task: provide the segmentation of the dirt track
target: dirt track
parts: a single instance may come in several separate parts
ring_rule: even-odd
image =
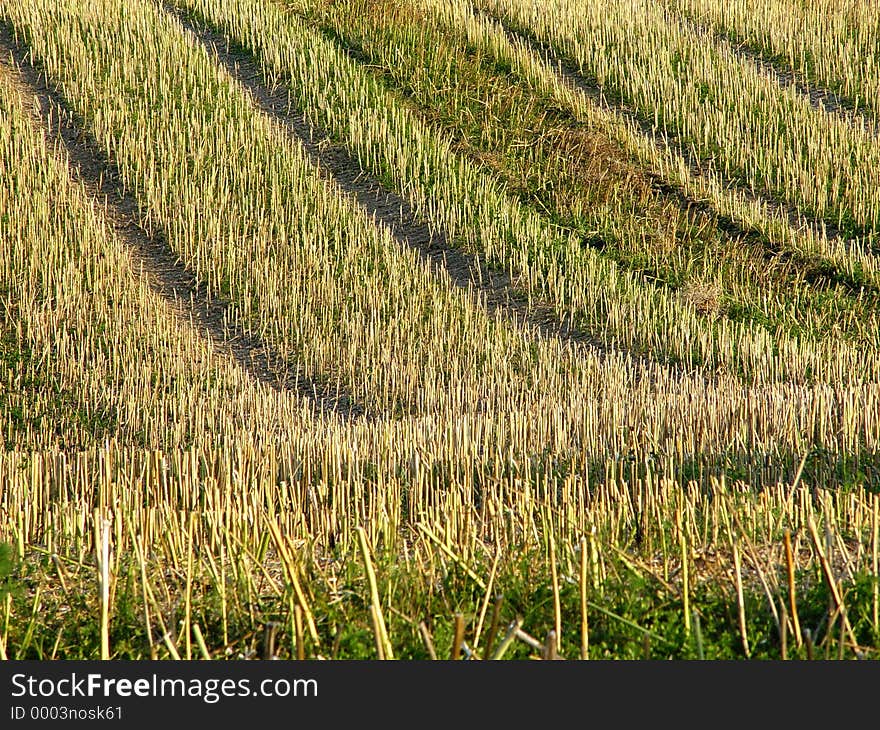
[[[283,88],[269,89],[258,62],[245,50],[236,47],[227,36],[197,23],[172,6],[165,4],[165,10],[172,15],[209,50],[229,73],[250,92],[257,106],[282,125],[293,139],[299,143],[318,170],[344,192],[354,198],[367,214],[387,229],[398,243],[413,250],[437,272],[445,272],[456,287],[476,292],[492,315],[497,313],[518,326],[533,330],[541,336],[602,350],[602,345],[588,334],[560,319],[549,304],[528,302],[527,295],[516,290],[508,274],[491,268],[482,256],[466,252],[454,245],[444,233],[420,219],[411,202],[388,188],[362,166],[348,150],[332,142],[328,134],[314,127],[304,115],[291,106],[289,94]]]
[[[338,383],[307,378],[296,374],[296,368],[266,342],[251,333],[237,321],[230,303],[213,295],[180,260],[161,230],[151,233],[141,225],[137,200],[125,189],[118,167],[84,130],[83,126],[62,95],[47,82],[43,75],[30,61],[28,50],[18,43],[8,28],[0,26],[0,65],[26,98],[33,98],[40,108],[32,114],[33,121],[43,132],[50,148],[56,141],[65,150],[72,178],[83,185],[90,195],[100,203],[116,233],[130,251],[135,269],[142,270],[150,283],[151,288],[173,307],[181,318],[211,339],[218,349],[229,354],[250,376],[276,390],[294,392],[311,402],[316,412],[332,412],[347,419],[363,416],[364,408],[350,397]],[[47,124],[51,112],[52,125]]]
[[[661,147],[667,144],[682,157],[694,178],[718,172],[697,156],[690,145],[668,130],[656,127],[641,117],[622,100],[609,95],[606,91],[586,77],[571,63],[558,54],[550,45],[515,28],[502,18],[475,8],[476,13],[499,25],[514,43],[525,44],[538,56],[557,69],[560,76],[567,85],[580,91],[601,108],[618,114],[636,124],[643,135]],[[769,210],[786,218],[794,229],[801,229],[805,224],[817,231],[823,231],[829,240],[847,240],[842,232],[831,223],[812,216],[786,200],[763,191],[751,190],[733,180],[727,180],[728,187],[737,190],[748,200],[760,203]],[[748,235],[750,231],[716,210],[706,201],[699,201],[687,195],[676,186],[658,179],[658,188],[686,204],[716,216],[722,228],[731,235]],[[830,97],[825,97],[817,90],[804,91],[815,107],[825,98],[828,104],[832,104]],[[797,85],[793,79],[789,82],[777,69],[771,73],[782,86]],[[844,115],[848,113],[839,98],[835,110]]]

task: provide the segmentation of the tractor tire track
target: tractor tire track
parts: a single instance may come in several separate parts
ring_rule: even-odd
[[[140,268],[146,275],[151,289],[170,305],[182,319],[208,337],[219,350],[228,354],[251,377],[278,392],[290,392],[306,399],[318,414],[333,413],[348,421],[364,416],[366,410],[350,396],[341,385],[328,379],[308,378],[298,373],[298,369],[268,343],[252,333],[235,320],[230,302],[211,295],[207,288],[181,261],[161,229],[152,234],[141,224],[137,199],[125,189],[119,168],[85,130],[85,126],[63,96],[32,61],[30,52],[9,27],[0,22],[0,52],[5,60],[0,67],[8,69],[14,84],[37,102],[39,109],[33,116],[50,148],[56,144],[65,150],[71,178],[84,186],[91,198],[101,202],[107,219],[132,256],[134,269]]]
[[[694,147],[676,133],[653,124],[644,118],[624,100],[617,95],[611,94],[581,72],[577,66],[555,50],[551,45],[528,31],[517,28],[505,18],[473,5],[473,12],[500,27],[511,42],[525,47],[552,67],[556,68],[561,80],[571,88],[581,92],[602,110],[622,117],[635,124],[645,138],[658,147],[667,146],[681,156],[693,177],[717,175],[718,171],[699,156]],[[743,195],[747,200],[761,205],[775,214],[786,219],[794,230],[801,230],[805,225],[817,233],[823,233],[828,240],[840,242],[844,248],[851,248],[852,236],[845,235],[836,225],[803,210],[798,206],[770,193],[755,191],[734,180],[726,179],[728,186]],[[696,200],[680,190],[681,199],[723,220],[731,220],[719,212],[707,201]],[[663,188],[670,191],[679,189],[676,184],[662,181]],[[871,228],[854,232],[857,237],[871,233]],[[731,230],[748,231],[735,222]]]
[[[784,90],[790,88],[809,101],[814,110],[832,113],[859,130],[863,129],[876,136],[880,135],[875,118],[867,108],[858,106],[851,98],[836,93],[819,84],[810,83],[803,73],[781,61],[770,59],[757,47],[750,42],[733,35],[729,35],[702,23],[683,11],[680,10],[669,16],[671,21],[679,21],[691,28],[694,33],[705,37],[734,56],[755,66],[763,74],[771,79]]]
[[[707,200],[695,198],[654,171],[640,167],[641,173],[661,201],[676,207],[686,214],[699,214],[708,216],[713,222],[715,227],[730,239],[736,239],[748,245],[763,262],[768,265],[782,261],[803,267],[817,269],[810,279],[844,287],[848,294],[858,296],[865,291],[880,292],[880,288],[872,283],[858,280],[840,267],[831,267],[817,255],[813,256],[779,245],[756,228],[750,227],[719,211]],[[350,59],[398,93],[410,104],[410,108],[424,119],[430,113],[429,109],[403,89],[388,69],[384,68],[361,47],[352,45],[333,29],[318,25],[313,27]],[[583,239],[582,244],[601,252],[610,246],[610,241],[597,236]],[[534,200],[521,196],[520,201],[540,215],[546,215],[546,208],[535,204]],[[479,156],[470,151],[465,151],[469,158],[478,165],[482,164]],[[507,182],[501,177],[502,186]],[[666,285],[658,284],[658,289]],[[650,283],[646,277],[645,283]]]
[[[502,316],[515,326],[536,332],[539,336],[590,349],[598,355],[609,348],[590,333],[577,328],[571,320],[560,318],[551,304],[530,302],[527,295],[517,290],[509,274],[491,267],[482,255],[466,252],[455,246],[443,230],[437,230],[420,218],[411,202],[387,187],[361,164],[345,147],[334,143],[330,135],[314,126],[302,112],[292,105],[289,91],[269,87],[256,54],[236,43],[234,39],[172,5],[162,4],[163,9],[177,19],[185,29],[213,55],[226,71],[248,91],[259,108],[283,127],[293,140],[297,141],[319,173],[356,201],[365,213],[387,229],[397,243],[412,250],[436,272],[445,272],[454,286],[465,291],[475,291],[490,314]]]

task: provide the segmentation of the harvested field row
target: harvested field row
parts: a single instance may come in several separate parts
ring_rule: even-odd
[[[404,192],[425,219],[442,222],[451,237],[483,251],[489,264],[506,269],[515,281],[542,300],[553,303],[560,317],[571,317],[583,331],[602,330],[613,346],[670,357],[687,365],[701,364],[711,368],[721,364],[756,380],[800,377],[807,370],[818,378],[829,362],[849,362],[834,373],[865,372],[872,359],[832,340],[809,344],[783,335],[769,339],[765,328],[750,321],[708,321],[682,296],[649,289],[581,242],[583,237],[561,228],[501,192],[497,182],[451,150],[452,141],[445,135],[439,136],[380,87],[370,75],[324,38],[299,27],[298,19],[281,13],[270,3],[248,2],[241,8],[195,3],[191,7],[259,55],[270,78],[289,79],[303,111],[350,147],[374,174],[390,178],[397,191]],[[333,57],[331,65],[310,69],[308,58]],[[814,347],[826,351],[809,365],[804,359]],[[328,93],[335,95],[331,104],[325,99]]]
[[[877,262],[870,236],[864,239],[848,239],[826,224],[818,226],[793,213],[788,207],[742,187],[700,161],[692,149],[677,142],[674,135],[643,120],[628,106],[603,96],[600,87],[577,71],[576,64],[565,61],[546,44],[537,40],[527,32],[516,31],[510,25],[494,20],[484,11],[474,11],[468,2],[441,3],[430,0],[431,12],[445,25],[458,27],[474,47],[512,69],[541,96],[547,96],[574,113],[579,121],[602,130],[650,171],[682,192],[685,197],[709,208],[744,231],[754,230],[781,250],[792,250],[808,257],[818,257],[825,266],[844,273],[845,280],[862,281],[876,276]]]
[[[18,80],[37,105],[36,118],[48,122],[44,127],[47,146],[63,145],[75,179],[84,185],[90,198],[105,200],[106,213],[117,235],[131,250],[134,268],[147,273],[153,289],[195,326],[206,332],[216,346],[228,352],[253,377],[276,389],[297,391],[306,398],[313,399],[317,409],[339,411],[351,416],[358,410],[346,396],[330,395],[327,386],[291,376],[291,367],[261,341],[228,318],[229,303],[209,296],[205,286],[183,267],[158,230],[149,235],[139,224],[138,203],[122,184],[118,169],[80,128],[63,99],[46,85],[7,31],[0,30],[0,49],[14,59],[16,69],[9,77]]]
[[[469,157],[495,173],[508,190],[621,265],[640,274],[647,284],[676,288],[707,316],[724,316],[801,337],[822,339],[834,334],[871,345],[877,335],[870,316],[877,307],[877,288],[873,282],[857,281],[819,255],[782,246],[717,214],[711,207],[689,198],[638,167],[604,130],[578,120],[573,113],[560,109],[556,100],[538,94],[505,72],[498,61],[471,47],[461,33],[426,10],[406,9],[391,0],[383,4],[362,2],[336,3],[306,17],[367,68],[381,73],[381,80],[418,114],[450,136]]]
[[[735,378],[709,379],[698,372],[683,379],[673,371],[655,367],[644,372],[621,356],[598,360],[582,352],[575,357],[544,342],[536,352],[537,364],[519,374],[537,387],[531,392],[509,390],[509,398],[496,399],[490,394],[493,380],[483,381],[467,396],[470,407],[462,412],[490,412],[485,403],[500,403],[505,411],[528,414],[530,403],[564,403],[565,420],[575,426],[575,443],[586,445],[589,453],[597,456],[628,453],[650,443],[655,454],[679,455],[675,460],[700,458],[698,454],[708,454],[710,459],[744,456],[749,464],[748,453],[758,444],[777,444],[781,455],[766,468],[791,468],[792,455],[801,453],[805,425],[821,418],[821,434],[816,441],[833,450],[863,449],[867,456],[874,451],[876,440],[871,422],[864,423],[857,412],[858,404],[874,397],[872,386],[849,388],[809,388],[786,385],[751,389],[737,385]],[[748,420],[765,422],[765,428],[743,430],[740,417],[720,416],[718,410],[721,401],[731,404],[729,413],[754,413]],[[676,425],[677,414],[689,412],[686,438]],[[657,392],[675,381],[680,383],[660,405]],[[614,382],[627,393],[624,399],[614,392]],[[533,444],[545,442],[544,432],[539,432]],[[616,423],[630,424],[622,434]],[[623,399],[627,402],[627,410],[618,405]],[[705,416],[701,416],[701,403],[705,403]],[[596,393],[586,401],[585,394]],[[502,381],[503,374],[492,375]]]
[[[707,160],[699,145],[676,149],[667,120],[650,129],[624,96],[609,104],[567,45],[590,18],[607,34],[596,5],[563,29],[524,3],[423,0],[0,0],[0,458],[0,658],[370,658],[879,658],[880,394],[876,270],[869,234],[857,246],[790,217],[794,190],[726,188],[730,170],[697,168]],[[718,47],[685,27],[653,29],[654,6],[639,4],[634,24],[668,50],[686,46],[694,59]],[[855,181],[832,205],[849,206],[863,180],[859,159],[839,167]],[[803,99],[818,139],[847,120],[819,114]],[[626,68],[644,48],[617,47],[609,67]],[[765,98],[800,109],[779,85]],[[758,123],[730,145],[772,133]]]
[[[742,53],[771,69],[788,83],[793,83],[827,108],[840,110],[857,124],[866,122],[872,127],[880,114],[880,49],[876,41],[880,27],[875,5],[863,0],[830,1],[803,3],[790,0],[739,0],[723,3],[712,0],[673,0],[668,5],[695,21],[704,24],[719,36],[728,40]]]
[[[436,270],[443,270],[455,285],[466,290],[474,289],[491,313],[498,312],[514,322],[521,322],[547,336],[555,336],[564,340],[583,341],[586,335],[573,329],[570,322],[564,323],[554,319],[552,307],[528,301],[528,296],[513,290],[510,277],[503,272],[494,271],[487,266],[484,257],[468,253],[450,245],[445,234],[417,217],[410,202],[384,186],[381,181],[365,170],[344,147],[334,144],[326,134],[315,129],[306,118],[291,111],[290,92],[272,90],[266,84],[259,66],[241,53],[235,54],[229,50],[230,39],[205,28],[197,28],[181,13],[166,6],[180,18],[182,23],[208,46],[228,72],[250,90],[262,110],[288,128],[307,152],[311,161],[345,192],[353,196],[368,214],[388,228],[397,242],[413,249]]]
[[[694,147],[698,156],[744,187],[784,201],[805,214],[825,221],[849,238],[871,235],[877,222],[878,199],[877,158],[880,142],[869,130],[856,128],[832,113],[818,110],[793,90],[786,92],[747,61],[715,44],[712,40],[654,3],[587,4],[583,7],[564,0],[539,7],[507,0],[491,1],[478,4],[519,29],[525,29],[578,65],[580,73],[595,81],[607,96],[631,105],[640,117],[676,135]],[[846,160],[845,173],[839,163]],[[730,103],[735,99],[749,103]]]
[[[228,298],[242,323],[302,369],[302,375],[340,381],[344,390],[374,413],[449,408],[460,412],[477,408],[481,397],[499,398],[517,387],[516,363],[533,361],[522,335],[493,322],[447,280],[438,282],[410,250],[403,250],[385,228],[377,228],[358,206],[317,174],[298,144],[291,144],[285,132],[253,108],[247,94],[214,66],[209,54],[188,39],[173,19],[151,6],[144,7],[158,19],[157,36],[149,46],[126,42],[127,26],[99,28],[107,47],[90,38],[88,44],[68,46],[61,87],[101,145],[110,147],[124,179],[143,205],[145,226],[161,226],[171,247],[213,296]],[[190,80],[165,78],[154,72],[163,66],[150,56],[168,46],[184,55],[179,64],[194,71]],[[499,362],[496,397],[472,364]],[[93,75],[102,58],[124,58],[131,55],[131,65],[105,62],[108,73],[129,75],[100,81]],[[145,88],[143,97],[127,96],[120,110],[116,87]],[[174,87],[187,82],[186,100]],[[201,95],[203,102],[193,104],[193,94]],[[78,86],[91,77],[95,86]],[[202,90],[205,73],[212,83]],[[255,136],[253,124],[265,131]]]
[[[18,516],[6,529],[43,589],[20,616],[6,608],[5,656],[46,658],[98,653],[98,625],[74,626],[65,616],[99,616],[95,558],[105,540],[114,556],[108,568],[112,609],[108,644],[114,658],[361,658],[366,655],[408,659],[538,657],[533,638],[558,629],[558,653],[565,658],[779,658],[782,635],[784,658],[876,657],[877,605],[870,578],[877,565],[878,496],[858,492],[814,498],[807,487],[769,489],[762,500],[724,483],[715,483],[710,494],[669,481],[610,481],[587,494],[575,477],[555,484],[504,479],[483,484],[481,505],[473,505],[475,484],[448,481],[443,488],[359,472],[311,487],[295,476],[303,463],[297,443],[282,448],[153,453],[109,447],[67,458],[62,454],[0,457],[0,474],[9,487],[3,507]],[[454,613],[464,621],[467,651],[454,647]],[[381,604],[370,603],[366,560],[375,572]],[[383,613],[386,633],[373,635],[368,606]],[[846,585],[845,594],[829,592],[823,566]],[[499,648],[508,625],[525,629],[515,644]],[[739,617],[732,595],[739,584],[743,596]],[[788,570],[797,578],[796,593],[789,595]],[[272,626],[276,641],[266,647],[266,626]],[[559,581],[548,583],[551,561]],[[839,609],[829,620],[828,601]],[[44,617],[35,631],[37,609]]]
[[[89,153],[78,142],[69,147],[45,125],[43,101],[27,83],[28,73],[4,62],[2,66],[3,149],[0,161],[5,185],[1,201],[4,306],[2,324],[3,384],[0,395],[6,449],[78,448],[113,436],[135,444],[170,442],[183,443],[218,431],[218,424],[229,424],[231,433],[260,424],[271,432],[273,423],[310,421],[306,404],[297,394],[268,389],[226,354],[234,347],[224,338],[202,338],[198,303],[172,298],[167,278],[176,272],[152,269],[148,241],[111,199],[106,208],[85,176],[89,168],[73,160]],[[51,117],[59,125],[57,109]]]

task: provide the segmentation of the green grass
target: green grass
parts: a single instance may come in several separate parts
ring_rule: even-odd
[[[691,626],[685,628],[680,583],[666,581],[648,570],[633,568],[634,553],[626,560],[610,558],[601,588],[588,593],[589,655],[592,659],[699,659],[741,659],[746,656],[739,633],[734,583],[706,575],[697,581],[690,594]],[[418,660],[430,658],[417,624],[425,622],[439,659],[451,656],[455,614],[465,616],[465,642],[471,649],[484,595],[465,572],[451,564],[432,581],[412,565],[403,565],[390,553],[377,560],[380,595],[387,597],[386,620],[396,658]],[[14,621],[7,640],[16,659],[90,659],[100,654],[100,632],[96,620],[70,621],[70,616],[97,617],[99,609],[90,571],[69,572],[66,592],[57,587],[43,590],[38,621]],[[277,622],[276,651],[280,658],[297,658],[290,597],[250,595],[249,604],[240,603],[226,618],[227,643],[224,647],[220,591],[209,581],[195,581],[193,623],[198,623],[216,659],[260,657],[264,626]],[[321,648],[306,638],[306,658],[373,659],[376,653],[363,572],[355,562],[332,561],[325,568],[338,572],[333,593],[310,592]],[[520,619],[523,629],[541,642],[554,624],[553,591],[544,554],[531,551],[508,563],[498,576],[483,626],[481,645],[487,644],[494,602],[501,598],[500,628],[493,641],[495,648],[513,620]],[[150,642],[144,627],[142,598],[137,566],[125,563],[118,573],[110,638],[114,659],[150,659]],[[837,658],[840,648],[840,626],[829,607],[831,598],[827,586],[815,571],[799,571],[797,578],[800,625],[812,633],[814,657]],[[30,557],[13,568],[12,549],[7,545],[0,549],[0,568],[15,618],[32,616],[34,588],[56,569],[48,557]],[[781,659],[781,639],[767,597],[759,585],[748,585],[743,592],[751,659]],[[860,572],[847,584],[845,600],[855,636],[874,658],[880,658],[879,639],[872,625],[870,611],[874,577]],[[558,650],[565,659],[580,657],[580,587],[563,574],[560,596],[563,635]],[[526,659],[539,653],[522,641],[515,641],[504,658]],[[168,626],[179,629],[184,615],[180,604],[169,604],[165,619]],[[807,646],[796,647],[794,636],[788,635],[788,659],[807,659]],[[227,595],[245,595],[232,579],[227,587]],[[159,636],[154,636],[157,656],[168,656]],[[492,566],[478,563],[474,568],[484,576]],[[786,597],[777,594],[774,599],[780,607]],[[699,616],[699,635],[693,616]]]

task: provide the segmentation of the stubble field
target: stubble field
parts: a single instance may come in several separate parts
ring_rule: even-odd
[[[548,0],[51,0],[0,0],[0,656],[11,658],[880,658],[878,543],[880,490],[880,22],[870,0]]]

